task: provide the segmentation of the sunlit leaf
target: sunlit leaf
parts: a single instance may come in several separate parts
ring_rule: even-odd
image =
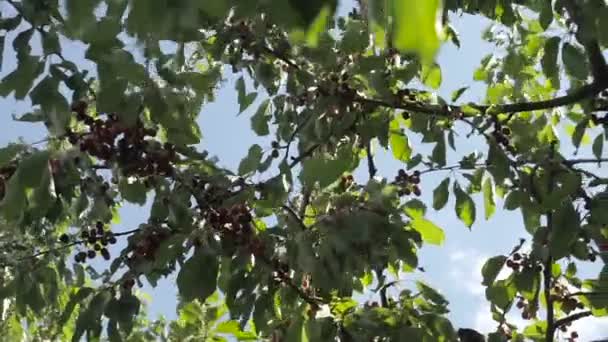
[[[401,50],[406,51],[411,51],[418,54],[424,61],[431,61],[440,45],[441,21],[441,1],[437,0],[432,0],[421,2],[410,0],[392,0],[395,26],[394,41],[396,47]]]

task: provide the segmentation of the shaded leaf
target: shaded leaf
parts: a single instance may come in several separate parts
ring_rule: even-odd
[[[178,287],[180,296],[186,301],[190,301],[197,299],[202,303],[215,292],[217,285],[217,277],[219,267],[217,257],[206,250],[197,249],[192,257],[186,261],[179,271],[176,282]]]
[[[592,151],[595,157],[599,159],[601,158],[603,150],[604,139],[604,135],[603,134],[599,134],[594,140],[592,147]]]
[[[587,64],[587,60],[583,51],[579,48],[567,42],[565,42],[562,47],[562,61],[564,64],[567,73],[571,76],[578,79],[583,80],[587,79],[589,69]]]
[[[576,239],[580,231],[580,218],[571,201],[567,200],[563,200],[559,208],[555,212],[553,216],[553,225],[550,236],[549,243],[549,247],[552,257],[557,260],[569,254],[569,249],[571,245]]]
[[[474,203],[470,196],[462,190],[459,184],[456,181],[454,184],[453,190],[456,197],[456,202],[455,207],[456,213],[460,220],[470,229],[475,220],[476,212]]]
[[[450,179],[446,178],[434,189],[433,194],[433,207],[435,210],[439,210],[443,208],[446,204],[448,200],[449,196],[449,187]]]
[[[500,272],[503,266],[507,259],[507,257],[503,255],[499,255],[491,258],[486,261],[483,266],[481,271],[483,279],[481,283],[485,286],[489,286],[493,283]]]
[[[238,170],[239,175],[244,175],[250,173],[254,171],[259,167],[263,154],[262,148],[259,145],[255,144],[250,147],[250,148],[246,157],[242,159],[239,165]]]

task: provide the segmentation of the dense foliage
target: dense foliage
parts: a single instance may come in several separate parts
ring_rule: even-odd
[[[31,100],[32,110],[14,119],[46,125],[49,137],[37,145],[16,142],[0,149],[1,295],[3,302],[1,334],[11,340],[87,340],[139,341],[163,338],[176,341],[239,339],[281,341],[477,341],[473,331],[454,327],[446,317],[450,303],[429,284],[419,281],[399,293],[389,292],[398,278],[419,272],[417,252],[425,244],[441,245],[445,235],[426,213],[426,206],[455,213],[467,228],[492,216],[500,203],[503,209],[520,211],[530,238],[488,260],[481,271],[496,330],[485,338],[491,341],[553,341],[559,333],[577,339],[568,327],[575,320],[608,315],[607,271],[592,279],[579,279],[576,265],[602,261],[600,251],[608,239],[608,179],[587,170],[584,165],[604,162],[603,146],[608,134],[608,68],[603,54],[608,48],[608,6],[603,0],[445,0],[361,0],[347,17],[336,17],[337,0],[281,1],[225,0],[202,1],[86,0],[0,0],[0,48],[15,50],[19,65],[0,82],[0,96]],[[222,168],[206,152],[194,147],[202,136],[196,120],[202,106],[211,101],[227,72],[235,74],[240,112],[259,102],[250,119],[253,133],[272,140],[271,149],[255,143],[235,171]],[[451,13],[484,16],[494,23],[483,36],[497,48],[483,59],[473,78],[488,84],[484,103],[459,103],[466,87],[455,89],[452,97],[444,100],[433,92],[442,82],[441,66],[433,60],[441,44],[459,44],[459,37],[449,22]],[[136,288],[175,273],[179,294],[179,317],[175,322],[148,321]],[[123,202],[143,204],[153,200],[148,220],[128,231],[111,230]],[[64,45],[70,40],[86,44],[86,56],[98,69],[92,76],[64,56]],[[389,180],[378,175],[374,155],[383,148],[404,164]],[[453,165],[448,164],[460,138],[480,136],[486,144]],[[449,171],[436,189],[424,189],[424,175]],[[352,298],[355,291],[373,291],[379,297],[374,303],[359,303]],[[530,325],[517,327],[507,321],[506,313],[519,311]],[[591,151],[594,157],[582,158],[564,153],[565,145]],[[108,262],[104,272],[98,273],[86,263],[95,258]],[[368,169],[369,179],[354,179],[351,173],[360,166]],[[433,202],[426,204],[416,198],[424,191],[433,191]],[[432,149],[412,145],[415,135]],[[118,255],[108,252],[112,244],[123,247]],[[475,195],[483,199],[484,209],[476,208]],[[451,195],[456,207],[445,207]]]

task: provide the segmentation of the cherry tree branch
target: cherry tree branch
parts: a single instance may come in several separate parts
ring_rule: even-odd
[[[565,325],[571,322],[573,322],[582,318],[587,317],[592,315],[592,311],[582,311],[563,318],[556,321],[555,321],[554,325],[554,329],[556,329],[563,325]]]
[[[38,258],[38,257],[68,249],[74,246],[83,244],[88,242],[86,240],[78,240],[63,244],[61,246],[40,251],[31,255],[25,256],[17,259],[15,263],[8,264],[4,264],[0,265],[0,267],[16,266],[16,264],[29,260]],[[132,230],[122,232],[114,233],[113,232],[113,236],[117,237],[134,234],[142,229],[137,228]]]

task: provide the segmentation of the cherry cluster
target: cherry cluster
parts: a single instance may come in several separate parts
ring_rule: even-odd
[[[512,153],[516,153],[516,149],[510,142],[511,129],[507,126],[503,126],[498,120],[493,121],[494,129],[492,133],[491,133],[494,138],[498,144],[503,146],[508,152]]]
[[[526,320],[534,318],[536,315],[536,307],[530,303],[525,299],[522,297],[518,297],[518,302],[516,303],[516,307],[521,310],[522,310],[521,317]]]
[[[536,263],[531,259],[530,259],[528,255],[524,253],[514,253],[506,262],[506,267],[511,268],[514,272],[518,272],[522,268],[531,268],[535,267],[538,272],[542,271],[542,266]]]
[[[170,144],[165,144],[162,149],[154,145],[151,140],[146,140],[146,137],[154,137],[158,133],[155,129],[145,128],[141,120],[137,120],[133,126],[128,126],[119,121],[115,113],[108,114],[105,119],[91,117],[86,113],[87,104],[81,101],[75,104],[72,109],[76,114],[76,118],[89,128],[87,133],[77,133],[69,130],[65,135],[71,144],[79,146],[80,150],[103,161],[117,161],[126,175],[132,175],[147,176],[155,174],[171,176],[173,172],[172,164],[176,159],[176,154],[174,146]]]
[[[249,209],[246,204],[240,203],[242,204],[236,204],[227,209],[223,207],[216,210],[210,210],[207,215],[207,221],[211,226],[214,229],[219,232],[223,237],[227,237],[235,239],[234,241],[241,242],[247,242],[251,234],[251,223],[253,219]]]
[[[106,230],[103,222],[99,221],[96,224],[95,228],[82,230],[80,235],[81,241],[77,241],[75,242],[84,244],[88,249],[87,251],[79,251],[74,257],[75,262],[80,263],[84,263],[87,259],[94,259],[98,253],[107,261],[111,258],[110,254],[106,247],[109,244],[114,244],[118,241],[111,230]],[[62,234],[59,238],[60,241],[64,243],[70,243],[70,237],[66,234]]]
[[[137,234],[135,241],[130,242],[132,253],[127,259],[127,264],[132,264],[137,260],[143,259],[148,261],[152,261],[155,259],[155,255],[162,242],[166,240],[171,234],[170,230],[161,227],[153,226],[146,230],[141,234]]]
[[[404,169],[400,169],[395,179],[394,183],[400,187],[398,194],[400,196],[408,196],[412,194],[412,193],[416,196],[421,196],[421,191],[419,186],[420,180],[420,172],[416,170],[409,176]]]
[[[275,159],[279,157],[279,152],[278,150],[280,147],[279,143],[276,141],[272,141],[271,144],[273,150],[272,150],[271,154],[272,158],[276,158]]]
[[[557,302],[561,302],[562,306],[562,310],[567,313],[568,313],[576,309],[584,309],[583,303],[579,301],[575,298],[571,296],[569,291],[566,286],[558,283],[553,286],[552,290],[552,294],[551,296],[552,300]]]

